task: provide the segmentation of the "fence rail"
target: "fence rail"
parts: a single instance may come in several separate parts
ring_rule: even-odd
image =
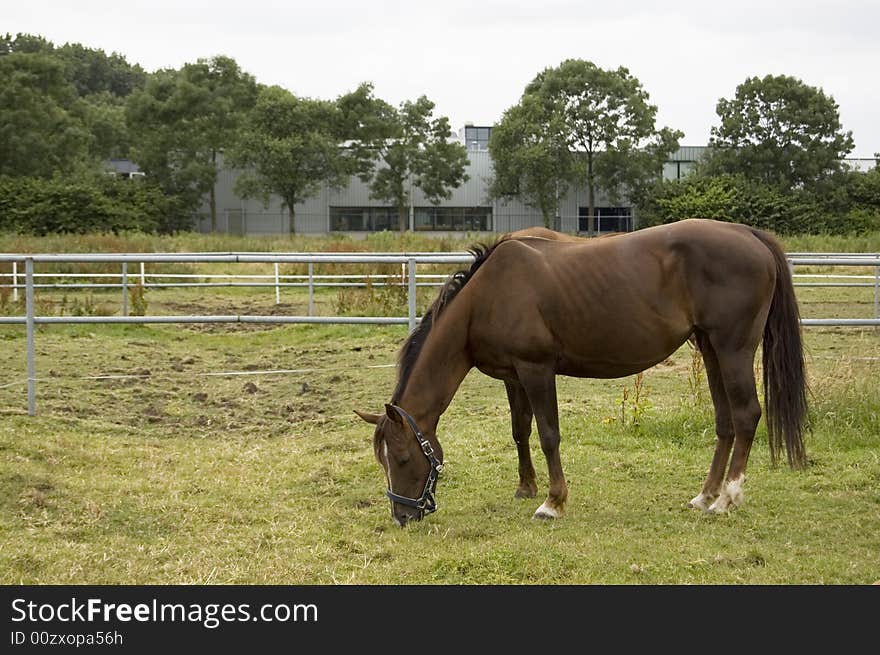
[[[474,259],[467,253],[280,253],[223,253],[27,254],[0,254],[0,262],[12,263],[11,283],[0,286],[13,289],[16,299],[20,289],[25,289],[25,316],[0,316],[0,324],[24,324],[26,328],[28,413],[36,414],[35,327],[46,324],[183,324],[206,323],[321,324],[406,324],[411,331],[416,325],[416,288],[437,285],[437,275],[421,276],[426,281],[418,282],[417,270],[418,264],[468,264]],[[275,265],[274,275],[227,276],[214,274],[213,279],[222,278],[257,280],[269,279],[269,282],[219,282],[149,283],[152,287],[184,286],[274,286],[278,303],[281,287],[308,286],[308,316],[219,315],[197,316],[128,316],[128,288],[132,285],[128,264],[139,264],[141,268],[133,277],[146,281],[144,265],[148,263],[270,263]],[[384,276],[384,284],[407,284],[408,312],[407,317],[339,317],[314,315],[314,289],[318,286],[355,286],[368,284],[334,280],[362,278],[366,276],[318,276],[314,274],[314,264],[401,264],[401,276]],[[35,316],[35,292],[38,288],[122,288],[122,316]],[[788,259],[792,272],[796,266],[874,267],[873,282],[817,283],[799,283],[798,286],[874,286],[874,318],[836,319],[830,318],[802,319],[803,326],[880,326],[880,253],[791,253]],[[34,265],[52,263],[113,263],[121,265],[121,273],[87,274],[97,279],[120,278],[119,284],[36,284],[38,278],[56,278],[64,275],[87,277],[83,274],[34,273]],[[283,263],[308,265],[308,274],[304,276],[280,275],[278,267]],[[185,279],[184,274],[151,274],[153,278]],[[871,280],[870,276],[843,276],[831,275],[833,279],[854,278]],[[24,262],[24,285],[17,281],[22,275],[17,267]],[[283,282],[284,278],[305,280],[300,282]]]

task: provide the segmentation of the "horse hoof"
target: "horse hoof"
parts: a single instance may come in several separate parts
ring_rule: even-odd
[[[522,499],[532,498],[536,497],[537,493],[537,489],[525,488],[521,487],[516,490],[515,495],[514,493],[515,498]]]
[[[706,512],[709,510],[710,503],[713,499],[701,493],[688,502],[688,507]]]
[[[561,514],[560,512],[552,507],[545,501],[536,511],[533,516],[533,519],[550,520],[559,518]]]
[[[728,514],[731,507],[731,505],[728,498],[720,497],[714,502],[709,506],[706,512],[712,514]]]
[[[708,511],[712,513],[726,513],[742,504],[744,499],[743,487],[744,477],[742,475],[737,478],[726,482],[721,494],[710,506]]]

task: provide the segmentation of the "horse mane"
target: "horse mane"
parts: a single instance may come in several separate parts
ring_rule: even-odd
[[[476,258],[469,268],[457,271],[448,278],[442,287],[437,297],[424,315],[420,323],[406,339],[400,351],[398,358],[398,381],[391,400],[391,404],[397,404],[403,393],[426,340],[431,331],[433,323],[453,300],[500,243],[506,239],[502,238],[490,245],[478,244],[471,246],[467,251]]]

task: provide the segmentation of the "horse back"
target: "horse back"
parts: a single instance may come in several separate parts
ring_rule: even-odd
[[[471,306],[470,328],[474,352],[486,352],[496,359],[517,357],[533,361],[555,359],[559,373],[590,377],[616,377],[643,370],[673,353],[698,326],[722,324],[734,315],[759,314],[768,303],[773,283],[773,262],[768,250],[743,226],[704,220],[689,220],[617,237],[575,242],[540,239],[513,240],[501,242],[468,286]]]

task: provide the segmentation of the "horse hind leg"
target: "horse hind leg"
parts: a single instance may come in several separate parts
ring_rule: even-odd
[[[533,518],[542,519],[553,519],[562,517],[568,492],[559,454],[560,433],[559,429],[555,374],[551,368],[537,365],[525,364],[517,367],[517,374],[527,395],[535,417],[542,449],[547,462],[549,478],[549,490],[547,499],[536,511]]]
[[[698,347],[702,355],[715,412],[716,446],[712,462],[701,492],[688,503],[689,507],[706,511],[720,494],[725,470],[729,459],[734,440],[734,430],[729,403],[716,353],[709,340],[704,333],[697,331],[694,336]]]
[[[758,422],[761,416],[761,409],[758,399],[753,367],[754,349],[744,348],[729,354],[717,350],[724,383],[731,409],[731,415],[735,437],[730,467],[718,498],[709,506],[708,511],[722,513],[742,504],[744,498],[743,489],[746,467]]]
[[[514,494],[516,498],[534,498],[537,494],[537,486],[535,472],[531,457],[529,442],[532,426],[533,411],[527,395],[522,385],[516,381],[505,381],[505,385],[511,413],[512,436],[517,448],[518,460],[519,484]]]

